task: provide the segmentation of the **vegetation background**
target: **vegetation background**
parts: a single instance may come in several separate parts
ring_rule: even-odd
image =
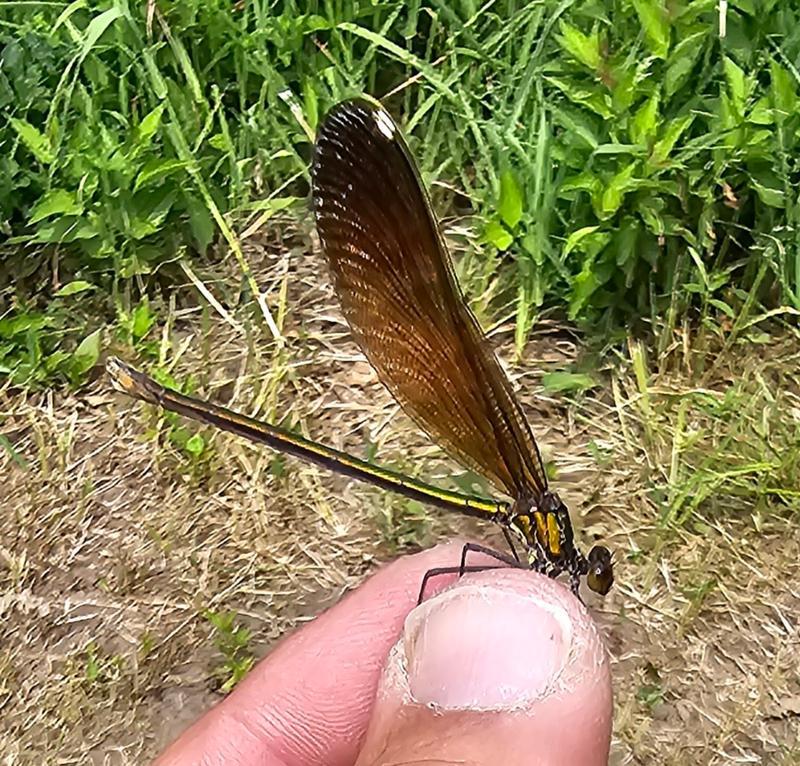
[[[0,92],[0,215],[3,310],[0,328],[0,369],[22,385],[82,380],[107,339],[90,333],[109,315],[128,327],[140,301],[174,278],[177,260],[207,257],[214,243],[241,259],[236,233],[243,221],[263,227],[278,210],[304,210],[311,142],[320,116],[335,101],[364,91],[378,96],[403,122],[427,179],[452,181],[457,195],[439,187],[439,209],[472,213],[483,241],[481,270],[485,280],[501,272],[516,319],[518,349],[542,306],[560,306],[577,323],[611,332],[641,319],[672,330],[682,319],[746,321],[756,306],[800,308],[800,249],[798,245],[798,70],[800,9],[782,0],[742,0],[721,5],[715,0],[652,2],[363,2],[193,3],[6,2],[2,4]]]
[[[263,366],[270,376],[253,397],[263,415],[275,415],[282,385],[294,385],[290,313],[317,272],[266,260],[263,253],[311,247],[307,206],[309,159],[316,125],[333,102],[364,92],[379,97],[402,124],[457,252],[459,276],[481,320],[511,334],[520,382],[536,358],[538,390],[571,425],[615,416],[616,427],[592,432],[583,445],[597,475],[618,464],[617,483],[641,504],[624,521],[640,531],[619,542],[629,563],[641,563],[648,602],[664,548],[679,539],[696,553],[702,537],[728,523],[714,547],[739,554],[743,539],[790,540],[780,555],[755,548],[753,571],[782,573],[771,586],[796,576],[797,515],[800,510],[800,410],[797,318],[800,314],[800,7],[788,0],[493,0],[169,2],[6,0],[0,4],[0,450],[8,475],[5,507],[16,509],[3,531],[5,609],[32,614],[14,600],[46,580],[36,535],[92,496],[98,477],[76,489],[75,472],[86,464],[68,459],[76,422],[65,432],[53,403],[77,413],[93,393],[103,357],[110,350],[135,359],[185,391],[206,387],[222,328],[242,334],[243,369]],[[227,470],[209,435],[170,418],[146,430],[174,458],[173,467],[198,497],[215,471]],[[192,605],[224,658],[220,687],[228,690],[251,664],[250,633],[220,606]],[[635,671],[628,722],[616,727],[634,754],[660,747],[638,723],[670,697],[650,659]],[[78,644],[58,676],[90,684],[130,681],[113,651],[94,638]],[[676,617],[683,631],[717,593],[725,595],[712,614],[751,608],[707,572],[698,553]],[[420,508],[383,509],[379,517],[384,543],[394,550],[423,540],[428,521]],[[0,664],[0,700],[19,696],[19,669],[10,654]],[[203,340],[196,365],[179,364],[187,331],[188,316]],[[101,687],[106,704],[124,712],[128,686]],[[53,707],[52,745],[69,741],[68,723]],[[295,331],[307,346],[328,304]],[[724,747],[703,732],[708,749],[696,762],[709,764]],[[660,750],[657,762],[687,763],[685,750]],[[272,457],[265,475],[279,484],[288,468]],[[737,708],[731,730],[738,736],[754,723]],[[550,358],[577,331],[582,349]],[[37,689],[64,696],[48,669]],[[142,634],[137,663],[151,655],[150,627]],[[797,755],[785,738],[775,748],[758,752]],[[20,740],[23,702],[10,740]],[[737,571],[732,561],[718,562],[721,572]],[[295,426],[306,416],[291,412],[286,421]],[[169,550],[166,522],[158,544]],[[797,651],[797,625],[787,646]]]

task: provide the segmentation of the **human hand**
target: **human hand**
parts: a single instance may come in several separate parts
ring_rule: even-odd
[[[459,561],[461,545],[452,543],[398,560],[380,570],[338,604],[282,641],[228,696],[181,735],[156,762],[155,766],[253,766],[267,764],[278,766],[357,766],[413,764],[600,766],[607,763],[611,731],[612,696],[608,658],[597,628],[586,610],[564,586],[528,570],[500,569],[466,575],[458,583],[414,608],[424,572]],[[431,589],[455,582],[455,576],[434,578]]]

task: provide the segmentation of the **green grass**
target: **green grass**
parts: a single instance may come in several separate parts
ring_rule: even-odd
[[[404,122],[427,181],[450,182],[433,195],[440,212],[467,211],[495,286],[494,310],[514,310],[519,349],[543,306],[559,306],[573,321],[609,335],[639,320],[675,327],[684,319],[747,321],[757,305],[800,307],[797,180],[800,119],[797,114],[800,11],[775,0],[740,0],[728,4],[722,36],[717,0],[584,2],[547,0],[536,2],[326,2],[130,4],[115,2],[0,3],[0,106],[11,118],[0,126],[0,228],[7,240],[0,247],[0,369],[19,383],[80,382],[96,356],[91,334],[105,317],[130,315],[143,296],[176,279],[179,261],[205,256],[215,241],[234,258],[250,293],[261,297],[236,233],[283,210],[303,211],[312,136],[321,116],[336,100],[363,92],[377,95]],[[259,317],[277,337],[277,326],[262,300]]]
[[[649,500],[659,518],[658,528],[667,533],[681,525],[703,533],[708,522],[727,517],[749,519],[757,530],[776,514],[800,515],[800,394],[796,372],[800,367],[797,345],[791,334],[773,325],[773,335],[750,330],[730,351],[716,349],[718,365],[703,367],[704,351],[693,348],[690,359],[673,359],[669,369],[661,374],[646,358],[639,343],[631,344],[627,358],[621,359],[614,387],[619,439],[628,446],[630,464],[647,480]]]
[[[214,629],[216,647],[222,655],[223,661],[215,670],[215,675],[219,683],[219,689],[223,694],[231,691],[253,666],[255,659],[250,650],[251,632],[246,628],[237,624],[237,615],[232,612],[216,612],[208,608],[202,614]]]

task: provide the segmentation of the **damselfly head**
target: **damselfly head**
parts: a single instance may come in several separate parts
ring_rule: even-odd
[[[588,587],[593,591],[602,595],[606,595],[610,590],[614,581],[612,556],[610,552],[605,546],[593,546],[588,555],[588,570],[586,574]]]

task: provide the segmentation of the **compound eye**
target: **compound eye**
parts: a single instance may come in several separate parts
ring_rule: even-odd
[[[610,590],[614,582],[612,558],[609,550],[603,546],[595,546],[590,551],[588,557],[589,569],[587,573],[587,584],[591,590],[605,596]]]

